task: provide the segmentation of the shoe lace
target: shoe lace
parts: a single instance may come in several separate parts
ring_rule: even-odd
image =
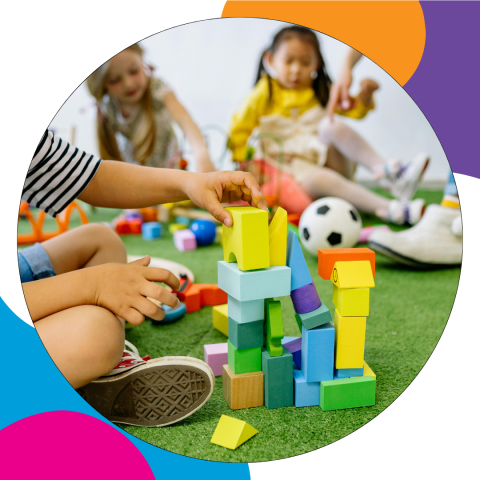
[[[151,357],[150,356],[140,357],[138,350],[132,343],[126,340],[125,341],[125,348],[124,353],[125,351],[128,355],[123,356],[122,360],[129,360],[146,361],[151,359]],[[127,351],[127,347],[131,350],[129,351],[128,349]]]

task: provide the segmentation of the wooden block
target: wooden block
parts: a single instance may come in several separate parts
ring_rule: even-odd
[[[204,345],[204,361],[209,365],[213,372],[215,376],[222,376],[223,366],[228,363],[228,347],[227,343],[219,343],[217,344],[212,344]]]
[[[271,356],[281,356],[283,352],[281,341],[284,335],[281,302],[272,300],[267,302],[267,312],[265,326],[266,338],[265,347]]]
[[[262,372],[264,373],[265,395],[265,406],[269,409],[279,408],[293,405],[293,362],[291,353],[287,349],[283,348],[283,356],[271,357],[266,349],[262,349]]]
[[[346,262],[340,261],[342,262],[336,262],[330,279],[336,286],[343,289],[358,288],[374,288],[375,286],[370,261],[350,261]]]
[[[264,313],[264,300],[262,299],[258,300],[246,301],[241,302],[237,300],[232,296],[228,296],[229,313],[229,317],[241,323],[245,323],[253,321],[262,320],[265,318]]]
[[[328,281],[331,277],[334,266],[337,261],[357,261],[366,260],[370,261],[373,277],[375,277],[375,252],[367,248],[347,248],[343,249],[318,249],[318,273],[321,278]]]
[[[356,368],[358,369],[353,368],[349,369],[335,369],[335,372],[334,379],[340,379],[354,377],[363,376],[364,374],[364,367],[360,368]]]
[[[369,316],[369,296],[370,288],[339,288],[333,283],[333,302],[336,308],[342,316]]]
[[[363,375],[366,376],[371,376],[375,379],[376,379],[376,375],[371,369],[365,361],[364,363],[364,371]]]
[[[241,323],[229,317],[229,323],[228,328],[229,336],[229,340],[237,350],[259,347],[263,347],[263,320],[258,320],[246,323]]]
[[[301,347],[302,341],[301,337],[299,337],[285,343],[282,342],[282,344],[292,355],[294,364],[299,368],[301,368]]]
[[[222,366],[223,372],[223,395],[231,410],[259,407],[264,405],[264,375],[262,371],[242,374],[234,374],[228,364]]]
[[[319,382],[325,380],[332,380],[334,372],[334,350],[335,334],[334,327],[329,323],[313,329],[309,330],[302,328],[302,339],[301,358],[302,372],[307,382]]]
[[[362,368],[364,364],[364,353],[366,325],[366,317],[342,317],[336,309],[334,318],[335,332],[335,368],[339,369]]]
[[[313,311],[318,309],[322,304],[319,297],[315,286],[312,281],[312,283],[291,291],[291,299],[294,306],[295,312],[300,314],[309,313]]]
[[[212,308],[213,327],[228,337],[228,304],[220,305]]]
[[[244,443],[249,439],[255,435],[258,431],[245,422],[225,415],[222,415],[211,439],[211,443],[225,447],[234,450]]]
[[[196,239],[195,235],[191,230],[187,229],[182,229],[174,232],[173,237],[174,235],[174,243],[176,247],[179,251],[189,251],[197,249]]]
[[[279,207],[276,212],[269,226],[269,242],[270,262],[270,266],[279,266],[286,265],[287,239],[287,213],[283,208]]]
[[[320,405],[320,382],[307,382],[300,369],[293,369],[294,384],[294,388],[295,406],[298,407],[316,406]]]
[[[331,313],[324,303],[319,308],[311,312],[302,314],[295,314],[295,316],[301,333],[302,325],[306,330],[310,330],[318,327],[327,323],[333,322],[332,321]]]
[[[289,267],[285,266],[277,266],[271,267],[261,270],[244,272],[238,268],[237,264],[220,261],[218,264],[218,286],[228,294],[241,302],[290,295],[290,290],[291,272]]]
[[[228,228],[223,225],[223,238],[224,262],[237,262],[239,270],[246,271],[268,268],[270,266],[268,216],[268,212],[252,207],[229,207],[225,209],[229,211],[233,219],[233,226]]]
[[[228,363],[234,374],[240,374],[244,373],[257,372],[262,370],[261,365],[261,347],[250,348],[246,349],[236,349],[232,343],[228,340]]]
[[[370,376],[365,376],[361,377],[354,377],[346,379],[341,379],[329,381],[322,381],[320,385],[320,405],[323,411],[369,406],[375,405],[375,400],[376,380]]]
[[[287,246],[287,266],[291,268],[291,290],[295,290],[309,284],[313,281],[310,274],[299,242],[297,237],[293,231],[289,229],[288,233]]]

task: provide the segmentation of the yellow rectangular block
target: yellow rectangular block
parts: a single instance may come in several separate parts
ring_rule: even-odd
[[[339,288],[373,288],[375,287],[371,265],[369,261],[365,260],[366,261],[339,261],[335,263],[330,280]]]
[[[371,369],[365,361],[364,364],[364,375],[362,376],[371,376],[375,379],[376,379],[376,375]]]
[[[270,266],[282,266],[286,265],[287,241],[287,212],[279,206],[269,226],[269,240],[270,262]]]
[[[226,336],[228,337],[228,304],[221,305],[213,306],[212,311],[213,323],[213,327],[218,330]]]
[[[231,213],[233,220],[233,226],[228,228],[223,225],[223,239],[224,261],[231,263],[237,262],[239,270],[246,271],[267,268],[270,266],[269,236],[268,217],[268,212],[254,207],[228,207],[227,210]]]
[[[334,324],[335,330],[335,368],[339,369],[362,368],[364,364],[364,353],[366,325],[366,317],[347,317],[341,316],[337,310],[335,310]]]
[[[369,295],[370,289],[366,288],[357,288],[345,289],[339,288],[333,283],[333,303],[341,316],[369,316]]]

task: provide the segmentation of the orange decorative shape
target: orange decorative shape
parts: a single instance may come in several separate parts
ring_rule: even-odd
[[[176,294],[180,301],[185,303],[187,309],[187,313],[191,313],[199,310],[204,306],[213,306],[225,304],[228,302],[228,295],[215,284],[193,284],[182,292],[173,292]]]
[[[318,249],[318,273],[321,278],[328,281],[331,277],[336,261],[368,261],[370,262],[373,275],[375,278],[375,252],[367,248],[343,248],[339,249]]]
[[[140,212],[142,216],[144,222],[154,222],[158,221],[158,212],[157,208],[153,207],[148,207],[140,209]]]

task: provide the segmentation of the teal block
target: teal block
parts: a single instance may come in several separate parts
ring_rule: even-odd
[[[369,406],[375,405],[375,400],[376,382],[374,378],[370,376],[354,377],[346,379],[340,379],[328,381],[322,381],[320,384],[320,405],[323,411]]]
[[[330,311],[323,303],[320,307],[313,311],[309,313],[295,314],[295,316],[301,332],[301,325],[307,330],[311,330],[327,323],[332,322],[332,317]]]
[[[264,396],[265,402],[265,406],[269,409],[279,408],[293,405],[293,358],[291,354],[287,349],[283,347],[283,356],[272,357],[266,349],[262,349],[262,371],[264,374],[264,384],[265,392]]]
[[[297,237],[293,231],[289,229],[287,240],[287,266],[291,268],[291,289],[292,291],[312,283],[313,281],[309,272],[301,247]]]
[[[271,356],[281,356],[283,351],[281,340],[284,335],[281,302],[270,300],[266,304],[267,308],[266,321],[265,327],[266,335],[265,345],[268,352]]]
[[[228,322],[228,332],[229,334],[228,338],[232,345],[238,350],[260,347],[263,347],[263,338],[264,320],[257,320],[253,322],[241,323],[229,317]]]
[[[360,368],[340,369],[335,369],[335,374],[334,379],[342,379],[346,378],[363,376],[364,374],[364,367]]]
[[[229,317],[241,323],[251,322],[264,319],[264,300],[262,299],[258,300],[246,301],[241,302],[229,295],[228,298],[228,313]]]
[[[294,386],[295,406],[297,407],[316,406],[320,405],[320,382],[307,382],[301,371],[301,370],[294,368],[293,372],[294,380]]]
[[[333,380],[334,370],[334,353],[335,331],[333,324],[328,323],[311,330],[302,329],[301,365],[303,374],[307,382],[318,382],[326,380]]]
[[[262,370],[262,366],[261,347],[242,349],[236,349],[229,339],[228,344],[228,363],[234,374],[240,374],[244,373],[257,372]]]
[[[240,302],[258,300],[273,297],[278,297],[290,295],[291,289],[291,271],[289,267],[285,266],[275,266],[264,269],[249,271],[243,271],[238,268],[237,263],[228,263],[224,261],[218,261],[218,287]]]

